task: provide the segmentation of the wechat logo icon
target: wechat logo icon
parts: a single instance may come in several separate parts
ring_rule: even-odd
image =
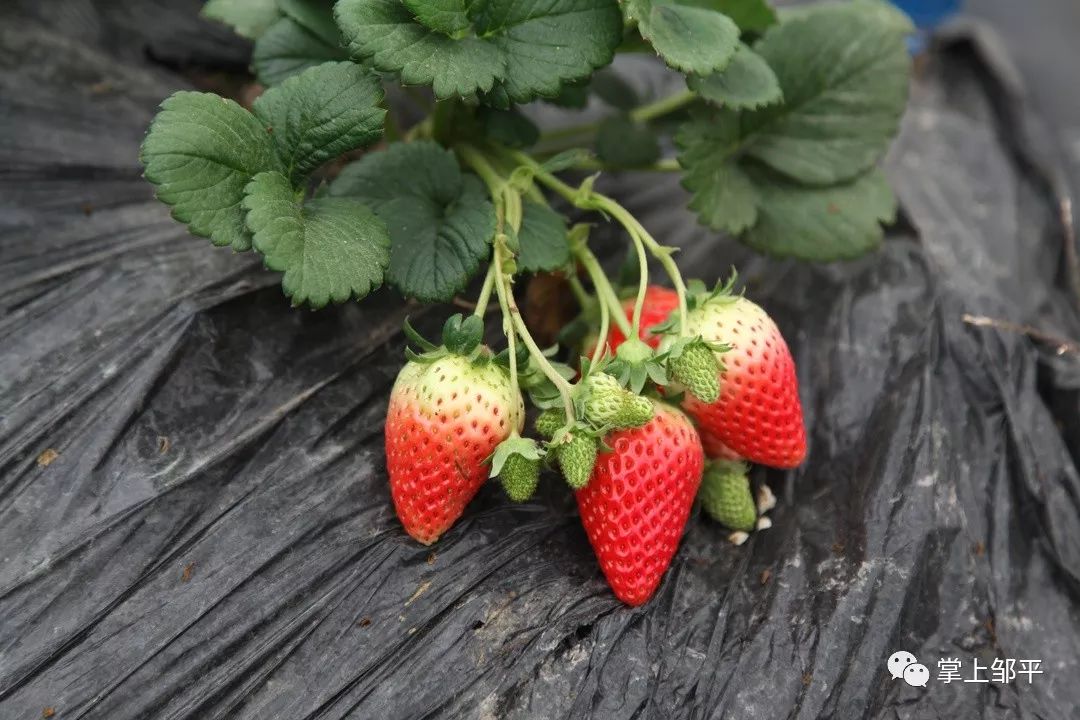
[[[893,679],[902,679],[912,687],[925,687],[929,679],[930,673],[927,667],[919,663],[914,655],[905,651],[897,651],[890,656],[887,662],[889,672]]]

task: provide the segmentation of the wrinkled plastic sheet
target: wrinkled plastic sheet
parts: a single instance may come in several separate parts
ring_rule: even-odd
[[[1080,324],[1064,267],[1059,155],[1040,145],[1038,127],[977,32],[959,31],[922,69],[888,170],[902,203],[902,218],[879,253],[850,264],[812,266],[757,257],[695,225],[675,178],[602,178],[663,240],[683,246],[682,264],[710,280],[736,263],[755,298],[777,318],[797,358],[810,445],[808,461],[794,472],[755,470],[781,497],[772,528],[736,549],[718,526],[696,515],[657,597],[641,609],[623,607],[607,589],[566,492],[550,477],[535,501],[517,507],[487,486],[452,531],[430,550],[407,539],[392,514],[380,441],[388,390],[401,361],[403,306],[391,292],[316,313],[293,310],[256,259],[210,248],[171,220],[140,176],[136,148],[159,100],[186,83],[175,71],[191,64],[242,65],[245,46],[195,19],[196,2],[22,1],[0,11],[0,718],[149,718],[1075,718],[1080,701],[1080,506],[1077,354],[1010,330],[965,323],[964,314],[1008,320],[1066,338],[1080,337]],[[987,666],[996,658],[1041,659],[1044,673],[1028,681],[907,685],[889,678],[884,660],[903,648],[931,667],[947,656]],[[447,310],[412,311],[423,329],[436,328]],[[631,62],[628,74],[654,93],[660,81]]]

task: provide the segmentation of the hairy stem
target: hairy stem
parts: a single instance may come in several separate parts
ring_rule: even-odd
[[[538,142],[542,143],[552,141],[561,140],[595,132],[599,124],[598,122],[591,122],[582,124],[553,129],[541,133]]]
[[[632,316],[632,333],[631,337],[636,338],[640,337],[640,327],[641,319],[649,277],[646,251],[641,238],[635,232],[630,232],[639,264],[639,283]]]
[[[474,314],[480,318],[484,317],[494,286],[496,270],[494,263],[489,265],[480,294],[477,299]]]
[[[584,309],[592,303],[593,299],[586,290],[580,280],[575,276],[571,275],[566,279],[580,307]]]
[[[512,388],[512,397],[517,398],[519,393],[517,370],[516,341],[516,334],[512,319],[517,308],[512,305],[512,296],[507,287],[506,277],[502,269],[502,245],[500,241],[503,236],[500,231],[496,236],[493,257],[492,267],[496,270],[492,276],[495,280],[496,291],[503,318],[503,332],[507,339],[509,351],[509,366]]]
[[[675,158],[670,158],[666,159],[662,159],[650,165],[631,168],[636,172],[678,172],[682,170],[681,166]],[[583,156],[572,165],[573,169],[588,171],[616,171],[626,169],[613,167],[602,162],[592,157]]]
[[[607,303],[599,302],[601,317],[599,332],[596,345],[591,356],[591,363],[594,367],[602,356],[608,344],[607,339],[609,331],[610,313]]]
[[[659,262],[670,277],[679,302],[680,322],[680,334],[685,336],[687,329],[687,312],[686,287],[677,265],[672,257],[677,248],[660,245],[632,214],[614,199],[591,190],[574,188],[547,171],[535,160],[525,153],[513,151],[512,156],[522,165],[530,169],[538,181],[580,209],[600,211],[616,219],[637,243],[642,243]]]
[[[660,263],[670,278],[679,301],[680,323],[680,335],[685,336],[687,332],[687,312],[686,289],[681,273],[672,256],[676,248],[660,245],[632,214],[621,205],[612,199],[602,195],[593,195],[594,208],[610,215],[620,222],[631,236],[644,245]]]
[[[589,276],[594,286],[598,300],[603,304],[608,306],[612,319],[626,337],[633,337],[631,326],[624,315],[621,302],[612,287],[598,260],[583,242],[579,242],[572,245],[571,250]]]
[[[515,232],[520,228],[522,208],[520,195],[494,167],[485,155],[474,147],[463,145],[456,147],[459,157],[480,176],[487,186],[496,210],[496,232],[493,242],[494,283],[504,320],[504,331],[507,335],[511,357],[511,372],[515,390],[517,386],[514,336],[519,337],[527,349],[533,362],[558,390],[563,403],[568,426],[575,421],[571,384],[559,374],[547,359],[529,332],[514,298],[511,287],[511,277],[503,268],[503,260],[512,258],[513,254],[507,245],[505,231],[507,223]]]

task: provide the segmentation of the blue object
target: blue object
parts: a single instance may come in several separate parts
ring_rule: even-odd
[[[893,0],[894,4],[906,13],[920,30],[931,30],[946,19],[960,11],[962,0]]]
[[[910,51],[915,54],[924,50],[934,28],[961,10],[962,0],[893,0],[894,4],[908,15],[917,27],[917,32],[909,38],[908,43]]]

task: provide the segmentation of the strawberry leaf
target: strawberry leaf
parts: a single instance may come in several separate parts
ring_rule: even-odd
[[[282,12],[306,30],[330,46],[339,48],[343,45],[340,32],[334,20],[333,11],[334,0],[278,0],[278,5]]]
[[[854,258],[879,246],[884,235],[880,224],[894,222],[897,202],[881,170],[874,169],[850,182],[822,188],[810,188],[798,185],[765,170],[757,169],[751,173],[759,199],[757,223],[744,235],[744,241],[753,248],[766,253],[816,261],[828,261]]]
[[[370,210],[358,201],[344,198],[319,198],[304,204],[286,176],[277,171],[258,174],[248,186],[243,204],[247,212],[246,220],[254,238],[253,245],[264,257],[266,266],[270,269],[284,272],[283,289],[296,305],[307,303],[315,309],[331,301],[343,302],[351,297],[361,298],[382,283],[383,273],[389,262],[389,239],[386,227]]]
[[[517,260],[520,269],[527,272],[552,271],[566,266],[570,260],[570,252],[567,240],[567,226],[563,216],[545,205],[526,199],[523,204],[522,225],[518,234],[520,250]]]
[[[692,75],[687,78],[689,88],[708,101],[720,106],[732,109],[754,109],[782,101],[782,93],[777,77],[763,58],[741,42],[739,48],[729,65],[721,72],[706,76]]]
[[[706,0],[703,4],[725,14],[732,19],[743,32],[760,32],[777,22],[776,12],[772,8],[765,0]]]
[[[903,35],[908,35],[915,32],[917,28],[909,17],[895,4],[889,0],[828,0],[816,4],[788,6],[779,9],[780,21],[785,22],[810,15],[825,9],[842,6],[845,11],[865,13],[872,16],[872,20],[882,22],[891,27],[894,31]]]
[[[738,116],[728,111],[707,112],[699,110],[693,113],[692,120],[682,125],[676,136],[676,142],[682,151],[679,157],[680,163],[686,170],[681,184],[693,194],[689,207],[697,212],[702,223],[714,229],[738,233],[753,225],[757,218],[758,198],[752,182],[739,166],[733,157],[739,142]]]
[[[798,182],[823,185],[850,180],[877,164],[897,130],[906,103],[910,62],[903,35],[882,14],[861,9],[862,2],[822,7],[769,30],[755,48],[775,73],[783,91],[784,103],[743,117],[742,126],[744,152]]]
[[[471,26],[471,21],[468,14],[468,3],[464,0],[402,0],[402,4],[413,14],[417,21],[426,27],[451,37],[459,36],[467,32]]]
[[[252,66],[260,83],[269,86],[277,85],[292,76],[325,62],[348,59],[348,53],[341,47],[329,44],[290,17],[285,17],[276,22],[256,40],[252,56]]]
[[[326,162],[350,150],[369,145],[381,136],[385,111],[380,105],[383,98],[382,86],[372,73],[351,62],[323,63],[289,78],[257,99],[254,106],[255,115],[272,131],[272,137],[287,174],[294,186],[301,185],[312,172]]]
[[[737,234],[754,225],[757,219],[758,194],[753,183],[736,162],[725,161],[712,165],[699,164],[684,176],[683,185],[695,193],[688,207],[697,212],[703,223],[715,229]]]
[[[276,0],[208,0],[201,12],[204,17],[230,25],[238,35],[253,39],[258,37],[283,16]]]
[[[251,248],[251,237],[244,223],[244,214],[241,206],[246,186],[257,173],[281,168],[272,141],[261,123],[236,103],[208,93],[179,92],[164,101],[148,132],[141,149],[141,158],[147,179],[156,186],[157,197],[172,208],[172,217],[187,224],[192,234],[209,238],[213,244],[243,251]]]
[[[733,57],[739,42],[739,28],[729,17],[704,3],[691,0],[626,0],[626,12],[630,18],[637,21],[641,33],[670,66],[685,72],[708,74],[722,70]]]
[[[405,295],[425,301],[448,301],[464,287],[490,253],[490,243],[495,227],[494,211],[483,186],[475,176],[462,174],[452,153],[431,142],[394,143],[386,150],[370,154],[347,167],[329,187],[330,196],[355,198],[370,206],[388,227],[392,244],[387,279]]]
[[[407,5],[393,0],[340,0],[336,7],[337,19],[354,57],[370,59],[377,69],[398,74],[403,83],[431,85],[439,98],[489,93],[495,88],[513,102],[524,102],[539,96],[554,97],[564,84],[587,77],[593,70],[610,62],[622,33],[621,16],[615,0],[465,0],[456,3],[445,0],[411,0]]]

